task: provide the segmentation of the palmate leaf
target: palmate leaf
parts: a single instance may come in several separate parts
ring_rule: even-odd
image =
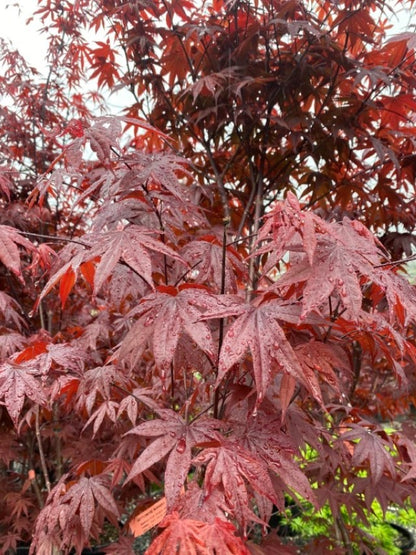
[[[156,190],[161,189],[180,200],[185,208],[187,198],[189,193],[182,183],[178,178],[178,175],[189,175],[187,164],[185,159],[170,153],[156,155],[143,152],[136,152],[132,155],[125,158],[130,170],[125,172],[118,185],[120,191],[126,191],[131,192],[132,188],[132,183],[138,190],[144,184],[148,183],[156,184]]]
[[[121,414],[126,413],[129,419],[133,426],[136,424],[138,413],[138,401],[140,401],[147,406],[151,408],[156,408],[156,402],[152,399],[152,394],[154,394],[151,389],[145,388],[134,388],[130,395],[124,398],[120,401],[118,413],[117,417],[120,418]]]
[[[165,472],[165,492],[168,508],[172,507],[176,502],[182,488],[191,464],[191,448],[198,443],[213,440],[218,423],[211,418],[202,418],[188,425],[179,414],[169,409],[158,409],[158,414],[163,418],[150,420],[138,425],[127,433],[131,434],[155,438],[145,450],[138,456],[126,480],[132,479],[168,455]]]
[[[237,298],[228,296],[228,307],[224,306],[227,302],[227,296],[222,297],[223,309],[208,309],[204,314],[204,319],[229,316],[239,314],[238,318],[228,327],[221,349],[217,382],[217,386],[227,373],[235,364],[244,360],[250,351],[252,357],[253,371],[257,394],[258,404],[262,401],[271,382],[278,373],[284,373],[291,376],[306,387],[318,401],[323,402],[318,381],[314,372],[306,367],[302,367],[297,356],[278,321],[279,320],[296,324],[301,322],[299,305],[274,299],[257,306],[255,302],[251,305],[239,304]],[[256,301],[261,303],[261,298]]]
[[[13,323],[16,328],[21,331],[23,326],[25,325],[25,321],[19,313],[21,309],[17,301],[3,291],[0,291],[0,313],[2,314],[4,323],[7,324]]]
[[[116,145],[121,134],[122,126],[119,118],[111,117],[98,117],[90,127],[86,127],[84,131],[84,137],[88,139],[92,150],[97,155],[98,159],[104,163],[108,163],[110,161],[112,153],[111,148]],[[112,64],[114,71],[115,64]],[[110,63],[105,65],[109,67]]]
[[[307,260],[292,266],[289,270],[277,283],[277,288],[301,281],[305,281],[303,308],[303,315],[307,315],[311,311],[320,307],[336,291],[344,306],[349,309],[354,317],[358,317],[362,302],[362,293],[358,276],[352,264],[353,256],[347,256],[344,249],[335,244],[326,248],[318,247],[316,254],[316,262],[311,266]]]
[[[374,484],[378,483],[386,470],[393,478],[396,473],[393,456],[388,451],[392,448],[392,444],[383,430],[378,433],[367,426],[356,424],[349,424],[351,429],[340,436],[339,441],[351,441],[354,449],[352,460],[353,464],[358,466],[368,459],[371,475],[371,479]]]
[[[116,264],[121,260],[125,263],[151,286],[153,286],[152,274],[154,263],[151,254],[157,252],[167,256],[185,264],[182,259],[176,252],[159,240],[154,237],[155,232],[137,225],[131,225],[122,230],[116,230],[105,233],[95,233],[84,236],[83,240],[92,248],[84,259],[92,260],[100,256],[100,260],[97,265],[94,278],[94,295],[98,292],[106,280],[111,274]]]
[[[120,222],[127,220],[131,223],[145,226],[148,229],[157,229],[158,225],[158,219],[153,209],[146,203],[144,198],[126,198],[118,201],[104,204],[95,217],[93,231],[100,231],[104,229],[116,229]]]
[[[298,242],[302,243],[304,252],[306,252],[309,263],[313,261],[319,233],[325,232],[327,228],[327,224],[318,216],[310,212],[302,211],[299,202],[293,193],[289,192],[285,201],[279,202],[275,204],[273,210],[265,218],[265,222],[259,231],[259,236],[257,242],[258,248],[255,253],[257,255],[265,253],[271,253],[263,271],[267,272],[276,262],[278,262],[291,245]]]
[[[64,304],[75,283],[79,270],[83,273],[85,279],[91,282],[95,296],[109,277],[110,277],[118,263],[123,263],[132,271],[143,279],[147,285],[153,288],[153,280],[152,273],[155,269],[155,253],[159,253],[174,259],[186,266],[186,262],[172,249],[153,236],[158,234],[139,225],[131,225],[122,230],[115,230],[104,233],[91,233],[84,236],[81,244],[71,245],[70,249],[63,249],[64,256],[71,259],[53,274],[45,286],[38,299],[35,308],[57,283],[61,283],[60,294],[62,304]],[[93,269],[88,266],[98,259],[98,261]]]
[[[398,323],[401,327],[408,325],[416,320],[416,292],[414,286],[401,276],[392,272],[388,272],[385,268],[380,268],[378,274],[377,282],[385,295],[388,306],[389,318],[392,323]]]
[[[43,546],[52,538],[56,541],[59,533],[60,537],[59,542],[62,550],[69,551],[68,546],[74,546],[80,554],[94,527],[94,519],[101,520],[103,514],[113,525],[118,526],[119,511],[113,495],[108,487],[109,483],[108,477],[104,475],[96,475],[91,477],[81,476],[76,482],[66,482],[68,475],[64,475],[57,483],[48,496],[48,502],[41,511],[36,524],[36,528],[31,548],[31,553],[44,553],[51,552],[46,550],[42,551]]]
[[[204,449],[193,461],[196,466],[204,465],[205,469],[204,488],[206,498],[218,488],[224,490],[224,497],[227,502],[234,517],[245,531],[249,522],[262,523],[261,519],[250,509],[251,492],[249,487],[256,491],[261,496],[276,504],[279,502],[273,487],[266,463],[261,455],[253,453],[244,448],[240,442],[227,440],[220,438],[218,447]]]
[[[280,416],[276,412],[274,405],[267,397],[253,416],[253,404],[250,399],[246,398],[238,404],[231,405],[230,414],[227,420],[234,431],[233,438],[243,448],[248,450],[254,456],[260,456],[263,461],[267,463],[268,468],[277,474],[283,487],[275,491],[278,496],[282,491],[296,492],[309,501],[315,504],[315,496],[306,475],[302,472],[295,460],[295,454],[297,450],[297,444],[287,432]],[[280,510],[284,511],[284,501],[283,495],[278,497],[278,502],[274,501]]]
[[[48,399],[47,395],[47,391],[41,381],[38,369],[32,366],[23,364],[17,364],[12,361],[2,363],[0,367],[0,403],[5,406],[14,424],[17,426],[19,418],[21,412],[26,398],[40,405],[45,405]]]
[[[64,368],[66,373],[70,370],[76,373],[80,373],[82,371],[87,355],[85,351],[77,344],[74,345],[69,343],[46,343],[43,351],[42,349],[41,342],[39,342],[38,352],[34,351],[36,355],[36,363],[42,375],[48,374],[48,373],[52,367],[59,367]]]
[[[76,398],[76,405],[80,410],[84,408],[89,416],[96,402],[97,396],[107,401],[111,399],[111,387],[116,383],[121,386],[126,387],[129,380],[113,365],[110,364],[89,369],[82,373],[78,378],[79,382]]]
[[[130,316],[138,315],[138,318],[127,335],[122,342],[119,354],[122,359],[129,358],[134,362],[141,353],[147,342],[151,342],[155,362],[164,373],[169,368],[181,335],[185,334],[193,340],[203,352],[213,359],[215,355],[215,349],[211,331],[207,323],[199,321],[202,312],[198,307],[212,306],[216,304],[216,298],[204,289],[197,286],[183,286],[179,288],[160,286],[155,292],[143,298],[137,308],[130,312]]]
[[[41,339],[33,342],[22,351],[15,353],[12,359],[3,363],[0,367],[0,402],[5,406],[16,426],[26,398],[37,404],[44,406],[53,398],[58,395],[58,391],[54,391],[46,385],[45,380],[52,367],[57,368],[64,367],[66,372],[70,370],[80,371],[83,365],[84,354],[80,349],[69,344],[51,344]]]
[[[330,233],[319,237],[312,264],[309,259],[300,257],[293,263],[285,274],[278,279],[275,288],[279,289],[296,283],[305,282],[303,294],[303,316],[320,307],[332,294],[336,293],[342,304],[349,312],[352,318],[357,319],[360,314],[363,296],[360,283],[363,276],[367,281],[374,281],[382,286],[379,267],[382,252],[376,240],[360,223],[345,219],[342,223],[327,224]]]
[[[20,255],[18,246],[22,246],[28,251],[33,251],[36,249],[29,240],[21,236],[19,232],[15,228],[4,225],[0,225],[0,261],[23,283],[23,279],[21,269]]]
[[[345,218],[342,222],[327,222],[315,215],[302,211],[298,202],[293,195],[288,195],[287,201],[277,203],[259,233],[259,247],[255,254],[271,253],[263,269],[266,273],[279,263],[286,252],[296,255],[291,259],[288,271],[279,278],[275,286],[276,290],[304,282],[302,318],[322,305],[335,293],[352,318],[358,319],[361,310],[362,300],[362,279],[368,282],[373,281],[384,288],[383,272],[379,267],[381,258],[384,254],[382,244],[359,222]]]
[[[0,358],[4,359],[10,356],[19,350],[23,348],[26,342],[26,338],[22,335],[16,332],[12,332],[6,329],[0,329]]]
[[[189,518],[184,519],[180,517],[178,513],[174,512],[166,517],[163,522],[158,526],[165,529],[152,543],[146,552],[149,555],[169,555],[174,553],[178,555],[205,555],[209,553],[216,553],[224,555],[249,555],[250,553],[240,538],[235,535],[236,530],[233,525],[218,518],[211,524]]]
[[[93,423],[93,438],[96,434],[103,423],[105,417],[109,418],[114,424],[117,420],[117,410],[119,407],[119,403],[115,402],[116,401],[105,400],[92,414],[82,429],[84,430],[91,424]]]
[[[203,488],[194,480],[188,483],[186,489],[181,495],[175,507],[181,515],[182,518],[191,518],[212,524],[216,518],[224,520],[227,514],[230,514],[230,508],[225,498],[224,492],[222,488],[218,488],[212,491],[208,498]]]
[[[338,394],[340,394],[340,385],[338,377],[334,370],[341,370],[346,379],[351,379],[351,367],[345,352],[341,348],[318,341],[310,341],[296,346],[295,351],[303,368],[307,371],[307,368],[317,373],[326,385],[328,385]]]
[[[223,257],[223,247],[219,240],[213,235],[207,235],[186,244],[181,253],[184,258],[194,270],[196,275],[195,282],[209,285],[213,284],[216,291],[220,292],[221,288]],[[224,275],[224,292],[231,292],[235,293],[237,290],[237,276],[242,280],[247,277],[245,267],[242,262],[237,251],[227,246],[226,253]]]

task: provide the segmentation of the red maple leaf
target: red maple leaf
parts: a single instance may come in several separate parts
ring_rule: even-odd
[[[287,432],[280,416],[276,412],[272,403],[267,398],[253,415],[253,398],[246,398],[239,403],[231,404],[227,420],[233,428],[233,440],[246,449],[256,457],[260,457],[274,473],[278,476],[280,481],[285,487],[275,490],[279,501],[273,500],[280,510],[284,510],[284,499],[279,494],[282,489],[289,492],[294,491],[315,504],[315,497],[307,477],[300,468],[295,459],[295,454],[298,453],[297,446],[292,437]]]
[[[151,343],[156,364],[165,372],[169,368],[181,335],[185,334],[193,340],[212,360],[215,356],[215,349],[211,331],[207,323],[199,321],[201,316],[201,309],[197,308],[216,304],[216,299],[205,290],[195,286],[184,287],[177,289],[173,287],[162,287],[155,292],[143,298],[138,306],[130,312],[130,317],[138,315],[138,318],[121,344],[120,357],[125,359],[129,354],[133,360],[137,360],[149,340]]]
[[[85,264],[98,259],[95,270],[92,274],[93,290],[94,296],[100,290],[104,283],[112,274],[116,265],[121,262],[126,265],[133,272],[141,277],[153,289],[153,280],[152,273],[155,268],[155,252],[173,258],[182,263],[186,264],[175,251],[158,239],[154,238],[155,232],[137,225],[130,225],[124,229],[101,233],[92,233],[84,236],[82,245],[77,244],[63,251],[64,256],[71,257],[48,281],[37,301],[35,309],[40,302],[58,282],[61,282],[60,295],[63,305],[75,283],[78,272],[83,270]],[[91,272],[85,275],[88,279]]]
[[[264,270],[266,272],[275,264],[280,260],[290,245],[294,245],[301,241],[308,258],[309,263],[312,264],[315,254],[318,238],[318,234],[328,230],[326,222],[311,212],[301,210],[299,202],[293,193],[289,192],[285,201],[278,202],[274,205],[273,209],[265,218],[265,222],[259,231],[259,235],[257,241],[258,248],[255,253],[257,255],[265,253],[271,253]]]
[[[157,156],[143,152],[137,152],[125,159],[129,167],[129,171],[125,172],[118,186],[121,191],[126,191],[131,192],[132,188],[132,183],[138,187],[150,183],[156,187],[152,193],[162,192],[167,192],[171,195],[163,197],[167,202],[165,209],[169,212],[169,200],[171,203],[173,197],[180,200],[183,208],[187,208],[187,202],[189,193],[184,185],[178,178],[178,174],[183,175],[188,173],[186,160],[171,153],[164,153]],[[150,196],[158,199],[158,194],[152,195]]]
[[[214,436],[218,423],[211,418],[201,418],[188,425],[179,414],[169,409],[156,410],[162,419],[154,419],[140,424],[127,433],[156,438],[144,450],[135,461],[127,478],[130,480],[164,458],[169,453],[166,464],[165,475],[165,492],[168,509],[174,505],[179,495],[191,465],[191,448],[199,443],[211,440]]]
[[[157,252],[182,262],[181,257],[173,250],[158,239],[154,238],[155,232],[137,225],[131,225],[122,230],[103,233],[96,233],[84,236],[83,240],[92,248],[85,257],[84,261],[101,257],[96,267],[94,281],[94,295],[99,290],[110,275],[118,262],[122,261],[145,280],[151,287],[153,283],[152,275],[154,260],[150,254]]]
[[[179,498],[175,508],[180,513],[182,518],[191,518],[212,524],[217,517],[223,520],[227,519],[227,514],[230,514],[230,508],[222,488],[216,488],[208,497],[202,487],[194,480],[189,482],[185,490]]]
[[[21,236],[19,232],[15,228],[4,225],[0,225],[0,260],[22,283],[23,279],[21,269],[20,255],[18,247],[19,245],[24,247],[28,251],[33,251],[36,249],[29,240]]]
[[[349,424],[350,430],[340,435],[339,441],[348,441],[352,442],[354,451],[352,459],[353,464],[359,466],[366,460],[368,460],[371,473],[371,480],[375,483],[379,482],[386,470],[393,478],[396,474],[394,461],[389,451],[392,447],[392,442],[384,431],[377,432],[376,430],[371,430],[370,427],[356,424]]]
[[[189,243],[182,249],[181,253],[184,258],[194,270],[192,277],[196,282],[215,286],[216,291],[220,292],[222,283],[223,246],[215,236],[204,236]],[[226,247],[226,252],[224,272],[224,292],[231,292],[235,293],[237,290],[237,281],[236,276],[243,280],[246,276],[246,270],[237,252],[230,247]]]
[[[375,268],[380,262],[381,250],[374,237],[369,235],[366,229],[355,222],[346,219],[341,223],[326,224],[329,233],[319,236],[312,263],[308,257],[297,259],[283,276],[279,278],[276,284],[277,289],[301,282],[305,282],[303,293],[303,316],[320,307],[332,294],[337,293],[338,297],[345,308],[349,310],[351,317],[357,319],[360,314],[363,296],[360,281],[360,276],[365,276],[369,281],[378,280],[378,272]]]
[[[104,400],[97,409],[93,412],[88,420],[84,425],[83,430],[85,430],[89,425],[93,423],[93,437],[96,435],[103,422],[105,417],[109,418],[114,424],[117,420],[117,411],[119,407],[119,403],[114,401],[108,400]]]
[[[332,388],[336,393],[340,394],[340,386],[338,376],[335,370],[341,370],[345,378],[351,378],[351,367],[345,352],[341,349],[337,349],[335,345],[331,345],[317,341],[309,341],[309,342],[296,346],[295,351],[306,373],[309,369],[316,372],[324,383]]]
[[[361,287],[363,276],[367,282],[373,281],[385,289],[387,278],[383,279],[384,272],[379,268],[381,258],[384,254],[382,244],[359,222],[346,218],[341,222],[328,223],[315,215],[301,210],[298,202],[292,194],[285,201],[277,204],[260,231],[258,243],[267,242],[258,248],[255,255],[272,252],[263,270],[266,273],[280,262],[286,251],[294,255],[288,270],[278,280],[274,288],[279,290],[290,285],[304,282],[303,297],[303,317],[327,302],[330,296],[336,294],[343,306],[348,310],[351,317],[357,319],[360,314],[363,296]]]
[[[176,511],[166,517],[159,526],[165,530],[152,542],[146,553],[149,555],[169,555],[173,553],[180,555],[203,555],[207,553],[220,553],[224,555],[249,555],[250,553],[240,538],[236,536],[236,530],[233,525],[218,518],[211,524],[189,518],[181,518]]]
[[[108,364],[109,365],[100,366],[86,370],[79,378],[79,384],[77,394],[77,408],[85,407],[88,415],[90,415],[98,397],[105,400],[111,400],[111,386],[115,383],[126,386],[129,381],[118,370],[114,365]]]
[[[28,398],[40,405],[45,405],[48,399],[46,390],[39,377],[39,370],[30,365],[21,364],[17,364],[12,361],[2,363],[0,367],[0,403],[4,405],[15,425],[17,425],[19,417],[23,407],[25,399]]]
[[[26,341],[25,337],[20,334],[16,332],[11,332],[7,331],[3,328],[0,335],[0,358],[4,359],[12,355],[18,350],[22,349],[25,345]]]
[[[250,496],[247,484],[265,498],[276,504],[279,502],[273,487],[266,463],[261,455],[253,453],[244,448],[240,442],[221,439],[219,446],[205,449],[194,459],[194,464],[206,466],[204,484],[205,494],[207,498],[219,487],[224,491],[224,496],[234,516],[245,530],[249,521],[263,523],[250,508]]]
[[[301,322],[299,305],[275,299],[256,306],[262,299],[258,299],[251,305],[242,304],[240,298],[228,296],[222,299],[229,307],[206,310],[203,319],[228,316],[239,314],[237,318],[228,328],[222,344],[219,362],[217,385],[221,382],[226,373],[237,363],[245,359],[249,350],[252,356],[253,372],[257,392],[258,404],[262,401],[270,384],[278,372],[291,375],[294,379],[305,385],[318,401],[322,402],[320,388],[315,373],[308,368],[302,367],[296,354],[285,335],[284,331],[278,322],[279,320],[296,324]]]
[[[84,362],[87,357],[86,353],[78,345],[74,345],[67,343],[46,343],[44,350],[40,350],[40,352],[35,352],[36,358],[36,363],[40,371],[43,375],[47,374],[51,368],[59,367],[64,368],[66,373],[70,370],[76,373],[80,373],[84,366]]]
[[[0,311],[3,316],[3,323],[8,324],[13,323],[19,331],[26,325],[25,321],[19,313],[21,310],[19,305],[17,301],[3,291],[0,291]]]
[[[76,482],[65,483],[69,475],[64,475],[57,483],[48,496],[48,502],[40,513],[36,525],[36,533],[31,548],[31,553],[41,552],[45,545],[50,547],[51,541],[50,535],[56,540],[58,534],[62,533],[59,542],[63,550],[69,545],[74,546],[80,553],[87,542],[93,526],[94,519],[103,520],[103,514],[113,525],[118,526],[119,511],[113,495],[108,487],[109,480],[107,476],[97,475],[90,477],[81,476]]]
[[[119,79],[118,65],[116,61],[116,53],[107,39],[107,42],[97,41],[97,48],[90,48],[90,54],[94,57],[94,62],[90,64],[93,71],[90,76],[90,79],[97,78],[98,87],[105,85],[112,88]]]

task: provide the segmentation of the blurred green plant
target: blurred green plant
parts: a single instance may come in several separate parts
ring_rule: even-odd
[[[353,555],[362,555],[363,544],[374,553],[386,553],[390,555],[402,555],[403,550],[410,541],[416,526],[416,511],[409,506],[399,507],[392,506],[385,512],[376,500],[372,505],[370,511],[366,511],[367,525],[362,525],[362,519],[348,511],[346,507],[342,507],[340,512],[343,524],[348,531],[352,539],[351,546]],[[333,538],[334,548],[336,547],[336,529],[338,525],[332,514],[331,508],[327,504],[318,511],[309,503],[302,504],[301,509],[293,509],[293,503],[289,503],[285,513],[281,516],[280,529],[285,530],[285,534],[296,542],[306,546],[318,538]]]

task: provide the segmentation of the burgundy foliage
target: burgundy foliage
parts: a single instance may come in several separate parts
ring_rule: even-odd
[[[416,143],[415,138],[416,36],[410,32],[388,38],[389,3],[382,0],[305,2],[288,0],[206,1],[40,0],[35,19],[43,25],[49,41],[47,76],[38,74],[9,44],[1,40],[0,115],[0,474],[0,547],[3,552],[21,542],[32,542],[32,553],[68,552],[99,543],[111,543],[107,553],[133,553],[131,530],[143,509],[165,496],[168,514],[151,530],[148,554],[294,553],[268,526],[272,513],[284,511],[289,499],[318,508],[329,505],[333,516],[332,537],[322,539],[322,548],[372,550],[367,537],[344,520],[343,507],[363,523],[374,499],[382,506],[416,504],[416,428],[411,418],[416,404],[416,291],[405,271],[415,240]],[[122,116],[98,115],[105,97],[122,89],[131,93]],[[318,553],[320,537],[302,552]]]

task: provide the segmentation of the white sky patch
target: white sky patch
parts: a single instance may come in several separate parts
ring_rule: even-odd
[[[20,52],[30,65],[34,66],[44,75],[47,71],[45,59],[47,47],[46,36],[39,33],[41,26],[41,22],[34,20],[28,26],[26,23],[28,19],[38,7],[37,0],[25,0],[18,2],[15,0],[0,0],[0,36],[12,43],[14,47]]]
[[[46,57],[47,49],[48,45],[47,40],[47,33],[41,33],[42,24],[33,14],[39,7],[37,0],[0,0],[0,37],[9,41],[19,52],[31,66],[35,67],[45,78],[48,75],[49,69]],[[120,113],[124,108],[132,103],[132,95],[126,90],[121,90],[111,94],[105,89],[101,91],[106,98],[106,102],[109,112],[116,114]],[[91,45],[96,41],[102,40],[105,41],[105,32],[101,30],[98,34],[86,31],[86,39],[90,41]],[[33,17],[29,24],[26,22]]]

